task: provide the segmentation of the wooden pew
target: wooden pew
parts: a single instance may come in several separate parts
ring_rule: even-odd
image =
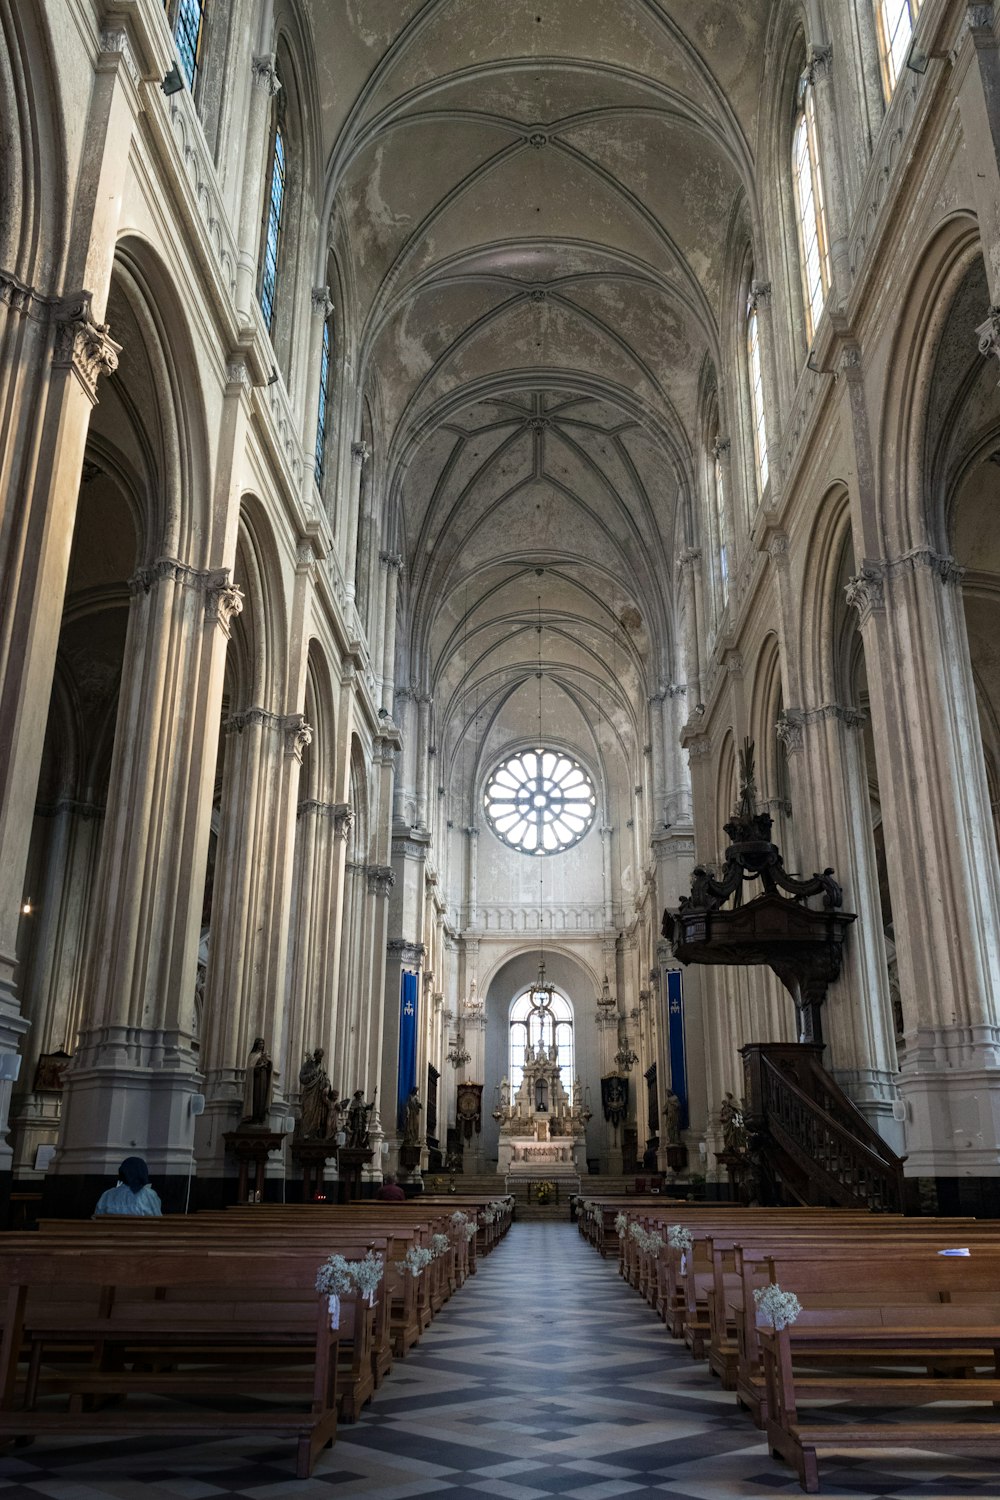
[[[926,1448],[937,1451],[1000,1455],[1000,1289],[981,1303],[869,1307],[866,1321],[855,1308],[817,1314],[784,1330],[760,1330],[768,1392],[767,1440],[772,1455],[783,1457],[796,1468],[804,1491],[819,1491],[818,1454],[825,1449]],[[925,1412],[916,1419],[886,1423],[868,1420],[844,1423],[802,1422],[798,1408],[805,1402],[831,1399],[866,1407],[926,1406],[946,1401],[972,1408],[963,1419],[947,1420],[941,1413]],[[957,1361],[962,1378],[951,1378],[932,1371]],[[821,1374],[801,1374],[804,1355],[810,1372],[818,1361],[827,1367]],[[1000,1270],[1000,1257],[993,1257],[994,1278]],[[875,1361],[887,1367],[872,1373]],[[985,1404],[992,1420],[983,1421]]]
[[[297,1445],[296,1475],[307,1478],[320,1451],[336,1437],[337,1332],[331,1329],[327,1300],[315,1292],[315,1252],[285,1246],[281,1252],[242,1254],[235,1263],[228,1251],[85,1249],[75,1246],[23,1253],[0,1251],[0,1268],[8,1289],[0,1358],[0,1439],[77,1435],[205,1436],[219,1432],[218,1410],[138,1406],[128,1398],[147,1395],[256,1397],[246,1411],[226,1411],[225,1424],[228,1431],[293,1436]],[[53,1408],[52,1400],[39,1401],[39,1379],[47,1341],[90,1358],[90,1367],[51,1377],[46,1386],[79,1404],[83,1395],[121,1396],[125,1404],[85,1411]],[[172,1369],[126,1370],[127,1358],[144,1358],[166,1350]],[[260,1401],[260,1395],[277,1390],[298,1397],[299,1410]],[[52,1302],[51,1292],[60,1287],[77,1290],[77,1311]],[[32,1351],[26,1378],[20,1376],[20,1354],[25,1345]],[[279,1375],[273,1367],[278,1356],[285,1367]]]

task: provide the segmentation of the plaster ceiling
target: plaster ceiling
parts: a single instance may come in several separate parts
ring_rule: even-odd
[[[349,254],[359,383],[369,402],[377,471],[406,562],[400,681],[433,690],[442,743],[456,745],[472,717],[481,726],[515,712],[520,686],[536,676],[540,624],[547,687],[572,697],[579,714],[607,714],[631,770],[641,752],[647,695],[681,676],[674,597],[677,554],[691,541],[690,499],[700,451],[699,394],[717,363],[727,244],[733,226],[755,218],[751,181],[770,0],[505,0],[501,6],[480,0],[345,0],[349,35],[313,0],[335,240]]]

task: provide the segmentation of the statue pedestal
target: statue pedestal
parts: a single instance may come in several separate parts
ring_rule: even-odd
[[[303,1201],[325,1201],[324,1182],[325,1167],[328,1160],[337,1158],[337,1148],[335,1137],[324,1140],[318,1139],[293,1141],[291,1149],[293,1161],[302,1169],[303,1189]]]
[[[688,1154],[687,1147],[682,1143],[671,1143],[666,1146],[666,1160],[669,1170],[675,1173],[683,1172],[687,1168],[688,1160]]]
[[[270,1132],[266,1127],[248,1127],[223,1135],[225,1146],[237,1159],[239,1171],[238,1188],[238,1200],[242,1203],[263,1201],[266,1166],[269,1154],[281,1149],[285,1133]],[[250,1166],[254,1169],[253,1188],[250,1187]]]
[[[340,1179],[344,1183],[345,1203],[360,1197],[361,1191],[362,1169],[371,1162],[374,1153],[371,1147],[353,1147],[341,1146],[338,1151],[337,1156]]]

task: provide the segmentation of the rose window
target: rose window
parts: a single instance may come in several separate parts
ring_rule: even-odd
[[[556,853],[578,842],[589,829],[596,811],[596,794],[589,776],[579,763],[570,757],[555,751],[539,749],[523,752],[504,761],[490,776],[484,795],[484,808],[492,830],[508,845],[525,854],[540,855]]]

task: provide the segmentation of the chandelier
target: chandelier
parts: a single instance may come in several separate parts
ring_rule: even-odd
[[[614,1059],[617,1068],[620,1073],[629,1073],[638,1060],[638,1055],[633,1049],[627,1033],[623,1031],[620,1038],[618,1050]]]

